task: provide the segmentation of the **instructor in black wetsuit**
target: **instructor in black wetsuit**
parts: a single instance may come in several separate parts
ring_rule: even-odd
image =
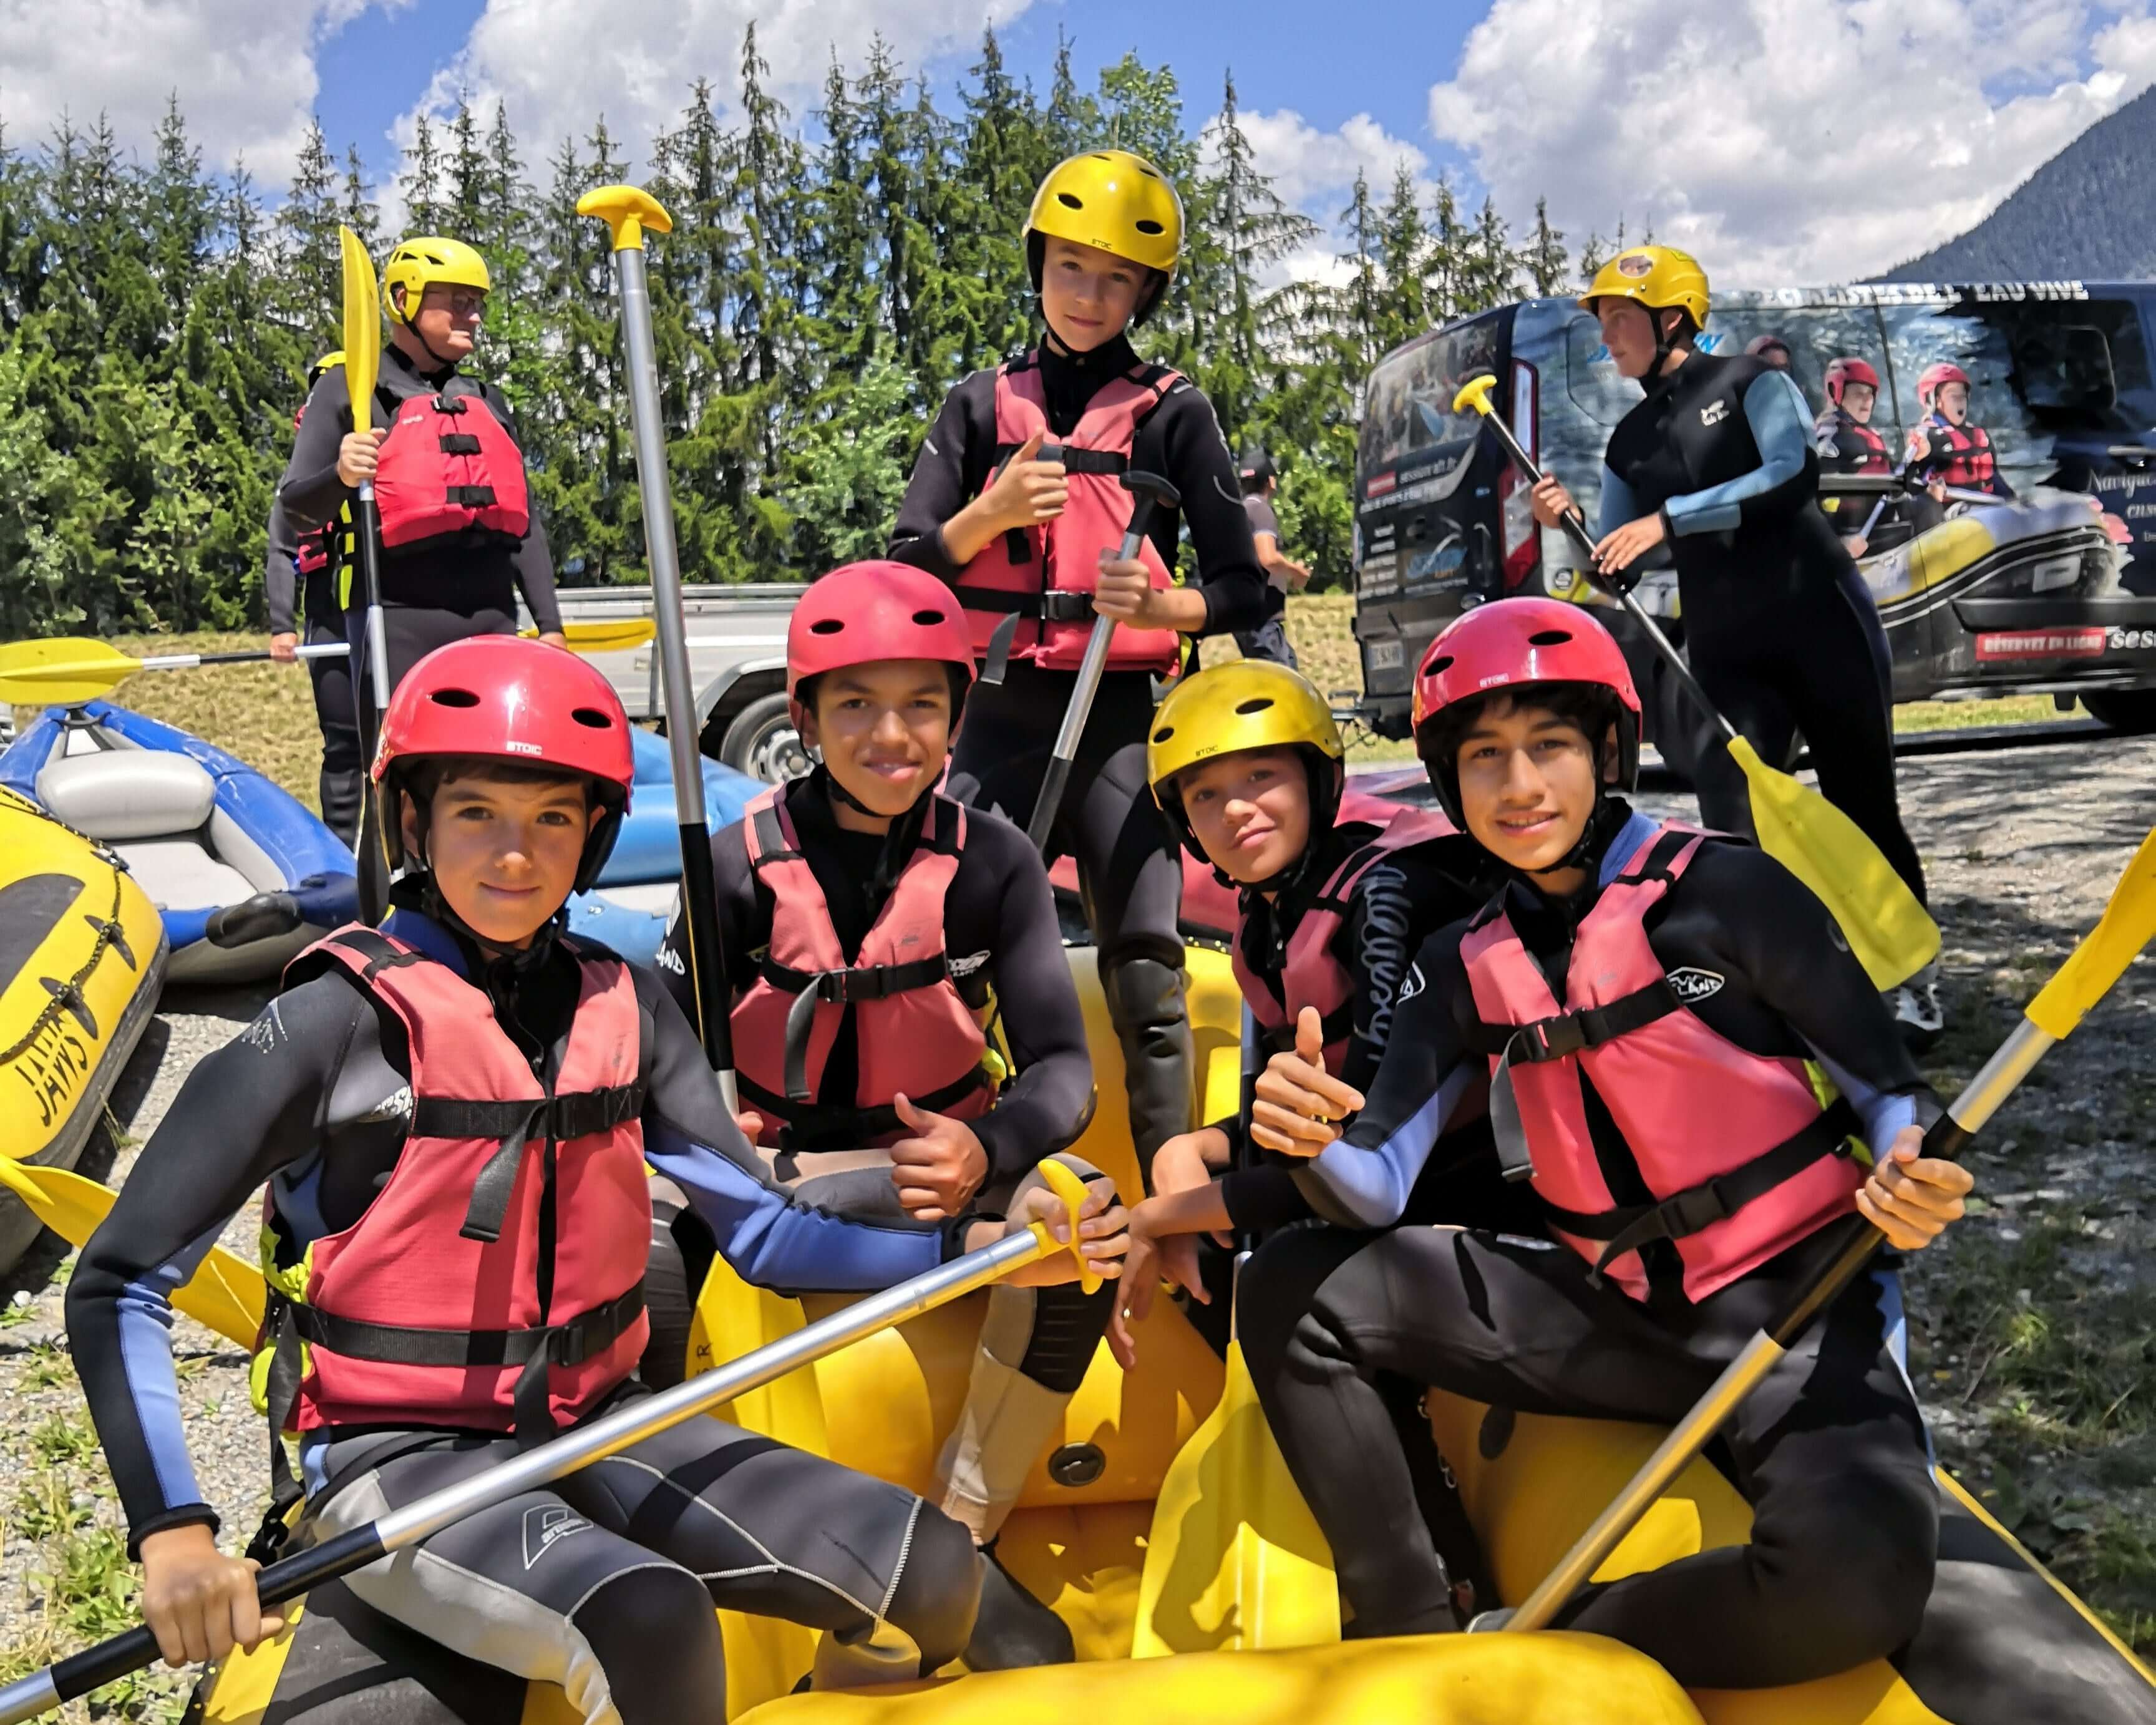
[[[472,247],[452,239],[421,236],[399,243],[384,270],[382,300],[393,327],[382,358],[371,432],[357,434],[341,365],[324,372],[310,394],[277,501],[295,534],[305,536],[328,525],[367,480],[374,481],[382,524],[382,583],[391,685],[434,648],[476,634],[515,633],[520,591],[544,641],[564,646],[549,542],[530,491],[517,425],[499,388],[459,375],[475,352],[491,282],[484,260]],[[348,613],[353,687],[365,690],[363,618],[356,608]],[[339,603],[351,607],[351,569],[336,569]]]
[[[1602,477],[1596,561],[1605,580],[1634,581],[1644,559],[1666,544],[1678,571],[1691,667],[1713,704],[1770,764],[1784,761],[1799,732],[1809,745],[1823,794],[1851,818],[1920,900],[1926,896],[1922,867],[1898,811],[1891,726],[1871,636],[1851,598],[1852,562],[1818,505],[1818,465],[1808,404],[1788,375],[1753,356],[1717,357],[1693,349],[1708,310],[1708,280],[1695,259],[1673,248],[1645,245],[1618,254],[1596,275],[1579,302],[1598,317],[1606,346],[1622,374],[1644,381],[1647,396],[1612,433]],[[1749,836],[1753,831],[1747,783],[1732,757],[1718,747],[1702,751],[1696,773],[1702,818],[1710,827]],[[1935,961],[1888,997],[1897,1023],[1913,1045],[1928,1045],[1941,1031]],[[1536,518],[1553,526],[1575,506],[1561,483],[1548,476],[1533,494]]]

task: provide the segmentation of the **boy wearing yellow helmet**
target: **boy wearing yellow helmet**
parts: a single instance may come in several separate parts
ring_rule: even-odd
[[[392,687],[419,658],[454,639],[516,630],[518,593],[547,642],[564,645],[548,539],[531,495],[520,435],[508,403],[497,388],[459,375],[474,352],[491,285],[485,262],[475,249],[455,239],[422,235],[399,243],[384,268],[382,299],[392,326],[380,367],[371,432],[357,434],[341,364],[324,372],[312,387],[276,501],[295,533],[304,537],[331,522],[366,481],[374,484],[382,529],[382,590]],[[363,640],[355,635],[351,667],[356,686],[362,686]],[[349,566],[336,572],[340,602],[349,589]]]
[[[1144,739],[1153,703],[1152,680],[1178,668],[1183,636],[1257,628],[1268,600],[1232,460],[1209,402],[1183,377],[1139,360],[1125,332],[1158,307],[1180,257],[1183,215],[1175,192],[1155,167],[1127,151],[1075,155],[1051,171],[1036,194],[1025,229],[1029,262],[1047,330],[1038,348],[964,380],[948,396],[921,452],[894,529],[891,555],[956,586],[977,648],[989,658],[953,757],[953,783],[1021,824],[1029,819],[1096,616],[1120,624],[1048,848],[1075,857],[1110,1012],[1123,1049],[1134,1137],[1142,1165],[1188,1124],[1192,1051],[1182,986],[1181,870],[1173,837],[1146,791]],[[1138,557],[1116,557],[1134,506],[1119,477],[1132,470],[1162,475],[1181,493],[1181,509],[1155,511]],[[1171,585],[1180,518],[1189,526],[1199,573],[1189,587]]]
[[[1898,812],[1891,723],[1871,637],[1855,597],[1862,588],[1850,555],[1818,504],[1819,465],[1808,404],[1790,376],[1759,357],[1697,352],[1709,305],[1707,277],[1691,255],[1671,247],[1642,245],[1617,254],[1597,274],[1578,302],[1597,317],[1609,354],[1623,376],[1642,381],[1646,398],[1612,432],[1602,474],[1595,559],[1602,578],[1620,587],[1636,580],[1646,558],[1663,552],[1677,567],[1691,668],[1714,705],[1769,763],[1785,760],[1799,732],[1809,745],[1823,794],[1850,816],[1922,901],[1923,870]],[[1750,834],[1749,789],[1732,757],[1716,746],[1701,751],[1696,770],[1702,816],[1711,828]],[[1889,996],[1898,1024],[1913,1047],[1927,1046],[1941,1031],[1935,963]],[[1577,506],[1559,481],[1547,476],[1532,495],[1537,520],[1553,526]]]

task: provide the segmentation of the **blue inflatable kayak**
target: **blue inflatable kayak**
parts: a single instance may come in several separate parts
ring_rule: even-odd
[[[0,755],[0,781],[116,855],[160,911],[170,946],[169,983],[222,983],[270,977],[311,941],[357,914],[353,855],[310,811],[261,773],[199,737],[126,709],[95,700],[75,707],[48,709]]]

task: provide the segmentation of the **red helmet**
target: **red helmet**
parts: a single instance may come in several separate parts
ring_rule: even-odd
[[[1748,343],[1744,351],[1748,357],[1762,357],[1773,351],[1779,351],[1787,360],[1791,351],[1787,341],[1777,334],[1765,333],[1754,337]]]
[[[970,629],[952,588],[925,571],[909,564],[879,559],[844,565],[816,580],[794,607],[787,634],[787,691],[792,697],[803,680],[840,668],[896,660],[936,660],[960,667],[963,678],[954,688],[954,709],[960,706],[976,670]]]
[[[619,698],[603,675],[570,652],[511,635],[481,635],[443,646],[418,661],[398,685],[384,715],[371,775],[390,795],[382,830],[393,867],[404,861],[395,793],[403,788],[411,766],[428,757],[479,756],[582,774],[592,780],[604,814],[588,837],[576,883],[578,891],[589,888],[610,852],[629,803],[634,761],[628,721]]]
[[[1870,386],[1876,395],[1880,387],[1880,378],[1875,368],[1861,358],[1851,356],[1842,356],[1830,361],[1824,374],[1824,389],[1828,400],[1837,407],[1841,404],[1845,388],[1851,383]]]
[[[1435,746],[1444,727],[1436,722],[1441,712],[1497,691],[1556,684],[1587,685],[1609,691],[1619,739],[1619,788],[1630,792],[1637,778],[1641,706],[1625,655],[1610,633],[1589,612],[1572,603],[1540,598],[1517,598],[1484,603],[1455,619],[1432,643],[1417,673],[1412,706],[1413,733],[1440,806],[1456,829],[1468,830],[1460,803],[1456,762],[1448,750]]]
[[[1928,411],[1935,406],[1938,392],[1945,384],[1958,382],[1966,389],[1971,387],[1970,377],[1960,367],[1952,362],[1939,362],[1926,368],[1918,377],[1917,391],[1920,405]]]

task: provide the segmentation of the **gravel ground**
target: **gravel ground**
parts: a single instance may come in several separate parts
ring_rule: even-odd
[[[2156,1269],[2144,1260],[2145,1218],[2156,1212],[2156,1083],[2145,1054],[2156,1037],[2156,971],[2139,967],[2023,1090],[1974,1155],[1984,1201],[1945,1245],[1920,1257],[1912,1272],[1912,1363],[1943,1457],[1989,1497],[1993,1507],[2146,1651],[2156,1633]],[[1902,764],[1904,794],[1947,941],[1944,984],[1950,1032],[1926,1063],[1943,1096],[1964,1082],[2101,908],[2128,855],[2156,816],[2156,741],[2101,740],[2076,745],[1911,759]],[[0,1672],[9,1676],[126,1623],[126,1582],[114,1507],[66,1355],[61,1295],[69,1260],[57,1248],[38,1251],[0,1286],[0,1449],[13,1463],[0,1489]],[[265,1496],[262,1428],[248,1405],[244,1353],[183,1317],[174,1332],[192,1450],[205,1489],[243,1544]],[[232,1036],[265,998],[260,991],[174,991],[143,1043],[113,1102],[122,1146],[96,1150],[85,1171],[119,1183],[195,1061]],[[185,1680],[168,1673],[121,1697],[131,1716],[175,1717]],[[257,1224],[252,1205],[228,1230],[224,1244],[249,1258]],[[1689,801],[1662,794],[1645,799],[1656,812],[1689,813]]]

